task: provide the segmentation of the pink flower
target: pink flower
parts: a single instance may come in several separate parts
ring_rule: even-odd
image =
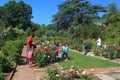
[[[89,69],[93,72],[95,71],[93,68]]]
[[[73,72],[74,70],[75,69],[70,69],[70,72]]]
[[[60,77],[60,75],[58,74],[56,74],[56,77]]]
[[[77,74],[80,75],[80,71],[76,71]]]
[[[65,73],[64,69],[63,71],[62,69],[61,73]]]
[[[83,75],[87,75],[87,73],[84,69],[81,74]]]

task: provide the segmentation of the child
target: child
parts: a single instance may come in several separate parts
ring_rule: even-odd
[[[31,48],[27,54],[28,64],[30,68],[32,67],[33,59],[33,48]]]
[[[66,62],[68,59],[68,54],[69,48],[67,42],[65,45],[65,54]]]
[[[65,59],[65,44],[62,44],[61,49],[62,56],[62,60]]]

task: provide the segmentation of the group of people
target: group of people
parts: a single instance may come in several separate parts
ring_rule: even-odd
[[[59,59],[65,59],[67,61],[69,57],[68,58],[69,48],[68,43],[66,43],[62,44],[62,45],[56,42],[54,42],[54,46],[53,49],[56,53],[56,58]]]
[[[68,53],[69,49],[69,47],[67,43],[62,44],[62,45],[56,41],[54,41],[54,44],[52,49],[51,50],[55,51],[56,55],[56,57],[55,55],[56,60],[61,59],[65,59],[67,61],[69,57],[68,56],[69,51]],[[32,67],[33,59],[34,50],[33,50],[35,46],[35,44],[33,44],[33,40],[34,34],[30,35],[27,39],[27,42],[26,47],[27,45],[26,52],[26,61],[29,65],[29,67]],[[101,38],[98,38],[96,42],[97,42],[97,48],[98,50],[101,46]],[[86,54],[85,46],[86,48],[86,46],[84,41],[82,45],[83,53]]]
[[[30,35],[27,39],[26,50],[26,63],[29,65],[30,69],[32,67],[33,59],[34,49],[33,51],[34,46],[33,41],[34,34]]]
[[[68,54],[69,48],[67,43],[62,44],[62,45],[59,43],[55,41],[54,40],[54,44],[52,49],[50,50],[53,50],[56,54],[55,58],[57,59],[55,60],[61,59],[65,59],[67,62],[68,58]],[[33,61],[34,49],[35,45],[33,41],[34,34],[30,35],[27,39],[26,50],[26,63],[28,64],[31,69]]]

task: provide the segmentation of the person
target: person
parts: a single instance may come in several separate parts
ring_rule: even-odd
[[[52,50],[55,51],[57,48],[57,42],[55,41],[53,42],[53,46]]]
[[[33,47],[31,47],[27,54],[28,64],[30,68],[32,67],[33,59],[33,55],[34,51],[33,53]]]
[[[101,38],[98,38],[96,42],[97,42],[97,48],[98,50],[101,46]]]
[[[32,46],[34,34],[33,32],[32,35],[31,35],[27,38],[26,51],[26,57],[28,52],[29,52],[30,48],[32,48]],[[27,60],[26,58],[26,62],[27,64]]]
[[[68,59],[68,54],[69,48],[67,42],[65,45],[65,61],[69,60]]]
[[[27,53],[29,51],[32,46],[34,34],[30,35],[27,39]]]
[[[82,47],[82,53],[85,54],[86,54],[85,43],[83,40]]]
[[[56,60],[58,60],[58,54],[60,51],[60,44],[58,42],[56,45],[56,51],[55,49],[56,55]]]
[[[63,60],[65,57],[65,44],[62,44],[61,48],[62,58]]]

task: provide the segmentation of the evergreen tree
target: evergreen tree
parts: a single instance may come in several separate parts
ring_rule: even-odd
[[[92,22],[92,19],[95,18],[93,17],[97,15],[97,12],[100,12],[105,11],[105,8],[100,5],[91,5],[89,1],[85,0],[66,0],[68,1],[64,2],[58,6],[59,11],[58,12],[57,14],[53,15],[53,21],[55,25],[57,30],[63,29],[67,29],[72,25],[76,25],[74,26],[81,24],[88,24]]]

